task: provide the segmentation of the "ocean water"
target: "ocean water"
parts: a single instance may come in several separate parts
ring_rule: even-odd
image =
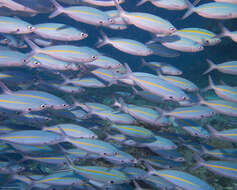
[[[207,144],[216,148],[226,148],[237,149],[236,143],[225,141],[211,137],[207,139],[195,137],[193,137],[180,128],[176,128],[171,125],[163,127],[155,127],[148,124],[143,124],[139,123],[138,125],[150,130],[155,134],[168,138],[178,145],[178,151],[185,159],[181,167],[173,168],[180,171],[184,171],[201,179],[217,190],[237,190],[237,180],[213,173],[202,167],[195,170],[189,170],[196,162],[193,158],[192,150],[184,146],[185,143],[190,144],[195,143],[199,145]],[[78,46],[87,46],[96,49],[95,45],[101,36],[99,31],[102,30],[110,37],[119,37],[133,39],[145,43],[151,39],[151,34],[134,26],[130,26],[125,30],[112,30],[107,28],[94,26],[77,22],[65,15],[60,15],[52,19],[47,18],[52,11],[53,6],[46,0],[15,0],[14,1],[29,7],[33,8],[37,7],[42,13],[32,16],[27,16],[22,13],[11,12],[9,16],[14,17],[14,15],[32,24],[36,24],[49,22],[62,23],[78,28],[87,33],[88,37],[84,40],[72,42],[55,42],[55,44],[68,44]],[[237,44],[229,38],[222,38],[222,41],[218,45],[205,47],[203,51],[195,53],[187,53],[181,52],[180,56],[173,58],[167,58],[154,55],[145,57],[146,61],[154,61],[168,63],[178,68],[183,72],[182,77],[191,81],[199,87],[200,91],[208,86],[208,75],[201,74],[208,69],[207,58],[218,64],[228,61],[237,60]],[[121,5],[126,11],[133,12],[144,12],[156,15],[168,20],[178,29],[189,27],[205,28],[217,34],[221,32],[219,25],[220,20],[210,19],[202,17],[194,13],[183,21],[182,17],[187,10],[179,11],[169,10],[156,7],[148,2],[138,7],[135,6],[138,0],[127,0]],[[122,97],[127,104],[134,104],[140,106],[147,106],[158,107],[167,110],[177,107],[176,103],[164,101],[157,104],[137,96],[132,96],[133,91],[131,87],[127,86],[111,85],[113,86],[102,88],[85,88],[84,92],[73,96],[82,103],[89,102],[95,102],[105,104],[110,106],[114,103],[115,92],[121,92],[128,93],[130,95]],[[88,127],[98,135],[100,139],[115,145],[120,149],[132,155],[137,159],[144,157],[150,158],[156,154],[147,148],[127,146],[112,140],[106,140],[106,133],[118,134],[109,128],[111,122],[94,117],[78,122],[83,126]],[[142,72],[155,74],[157,73],[147,67],[141,67],[141,57],[127,54],[120,51],[108,45],[97,49],[100,53],[114,58],[122,63],[127,63],[133,72]],[[67,163],[63,166],[59,166],[54,164],[46,164],[32,160],[29,160],[19,163],[26,168],[17,175],[29,177],[38,174],[45,176],[68,168]],[[197,120],[205,127],[208,123],[217,130],[232,129],[236,128],[237,124],[236,117],[220,114],[214,115],[216,116]],[[43,69],[21,68],[2,67],[0,72],[11,71],[22,71],[28,74],[39,75],[43,81],[56,81],[58,76],[51,72]],[[27,189],[26,182],[19,180],[11,180],[11,175],[0,171],[1,176],[0,179],[0,189]],[[215,70],[210,73],[215,85],[222,81],[231,86],[237,86],[237,79],[236,75],[225,74]],[[82,166],[91,165],[112,168],[117,166],[101,158],[99,159],[82,159],[74,163]],[[12,163],[17,164],[21,157],[21,151],[12,148],[13,152],[3,152],[2,160],[9,163],[5,168],[9,168]],[[53,112],[49,113],[41,113],[53,119],[45,125],[51,126],[56,124],[71,123],[77,124],[78,120],[67,119]],[[12,117],[3,117],[3,121],[11,124],[11,128],[16,131],[32,129],[40,130],[39,126],[28,126],[24,122],[19,125]],[[224,20],[224,25],[231,31],[237,31],[237,19]],[[83,186],[62,186],[52,185],[47,189],[90,189]],[[58,93],[56,90],[53,94],[72,104],[71,94],[67,93]],[[160,189],[153,185],[149,185],[138,179],[141,188],[152,190],[153,189]],[[115,189],[136,189],[131,179],[128,183],[130,187],[114,186],[108,188]],[[34,86],[26,85],[25,90],[43,90],[37,82]],[[216,96],[215,93],[206,92],[201,95],[207,99],[211,99]],[[214,160],[226,160],[204,155],[200,155],[207,161]],[[20,86],[4,83],[13,90],[18,90],[23,88]],[[147,171],[146,167],[143,163],[138,163],[133,166]],[[77,75],[77,72],[67,71],[64,74],[71,77]],[[0,16],[5,15],[10,13],[4,8],[0,10]],[[116,7],[96,7],[104,11],[114,9]],[[25,49],[17,49],[17,51],[27,53],[31,51],[29,47]],[[68,148],[75,147],[68,142],[62,144]],[[187,139],[184,143],[179,137],[183,137]],[[94,187],[98,189],[106,189],[107,187]],[[43,187],[31,187],[35,189],[43,189]],[[233,173],[237,174],[237,169],[233,169]],[[43,91],[53,92],[44,88]],[[203,0],[202,4],[210,2]],[[91,127],[92,125],[100,126],[95,128]],[[50,156],[57,155],[54,153],[50,153]],[[237,164],[237,159],[232,162]],[[63,7],[68,5],[62,3]],[[175,189],[182,189],[182,187],[178,187]],[[155,167],[158,170],[163,168]]]

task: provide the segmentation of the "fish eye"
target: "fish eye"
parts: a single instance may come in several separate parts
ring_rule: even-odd
[[[202,118],[204,118],[204,115],[199,116]]]
[[[40,62],[35,61],[34,64],[36,65],[40,65]]]
[[[20,30],[21,29],[17,28],[16,32],[20,32]]]
[[[199,46],[198,49],[203,50],[203,46]]]
[[[187,100],[187,98],[185,97],[183,97],[183,100]]]
[[[96,56],[92,56],[92,59],[97,59],[97,57]]]
[[[194,136],[198,136],[198,134],[196,133],[194,133]]]
[[[137,163],[136,159],[132,159],[131,162],[133,163]]]
[[[61,106],[66,107],[67,107],[67,104],[64,104]]]
[[[43,104],[39,107],[44,108],[47,106],[44,104]]]
[[[27,111],[32,111],[32,109],[30,108],[28,108]]]
[[[114,23],[114,20],[111,18],[110,18],[107,20],[111,23]]]
[[[107,156],[107,153],[104,152],[103,155],[106,156]]]
[[[96,136],[91,136],[92,139],[96,139]]]
[[[111,184],[114,184],[114,181],[112,180],[108,182]]]
[[[173,96],[169,96],[169,99],[173,99]]]
[[[103,21],[99,21],[100,25],[101,24],[105,23]]]
[[[35,27],[31,26],[27,26],[27,28],[31,31],[35,29]]]
[[[81,36],[85,38],[88,36],[86,33],[81,33]]]
[[[169,30],[173,32],[176,31],[176,28],[172,27],[170,27]]]
[[[115,152],[114,155],[117,156],[119,155],[119,152]]]

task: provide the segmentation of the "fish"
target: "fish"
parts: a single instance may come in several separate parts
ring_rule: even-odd
[[[178,125],[180,127],[186,131],[193,136],[196,136],[202,138],[206,138],[204,139],[210,138],[210,134],[209,134],[208,130],[204,129],[206,128],[204,127],[198,123],[193,120],[181,119],[176,119],[175,121]]]
[[[113,124],[109,127],[112,129],[114,129],[125,135],[131,137],[129,138],[142,139],[149,139],[153,140],[155,136],[152,131],[149,130],[142,127],[137,126],[133,125],[117,125]]]
[[[100,55],[102,56],[98,56],[98,58],[94,61],[82,64],[84,65],[89,69],[96,68],[111,69],[115,69],[119,68],[123,66],[122,63],[121,63],[117,60],[111,57]]]
[[[196,84],[193,83],[193,82],[181,77],[177,76],[169,76],[161,74],[158,70],[158,76],[162,79],[168,82],[173,85],[178,87],[188,92],[195,92],[199,90],[199,89]]]
[[[25,21],[18,18],[8,17],[4,16],[0,16],[0,23],[4,25],[4,27],[1,27],[0,31],[1,33],[12,34],[27,34],[31,33],[35,31],[35,27],[29,23]]]
[[[234,88],[230,86],[224,85],[215,85],[210,75],[208,76],[209,80],[209,87],[208,85],[207,89],[213,89],[218,96],[228,101],[229,101],[237,103],[237,89]]]
[[[214,190],[214,188],[212,187],[204,181],[200,179],[197,177],[185,172],[177,170],[160,170],[150,169],[150,171],[149,172],[154,175],[158,176],[171,183],[183,189],[187,190],[191,189],[196,190],[206,189],[207,190]]]
[[[195,169],[200,167],[204,167],[211,171],[212,172],[218,175],[219,175],[232,179],[236,179],[237,166],[236,162],[226,161],[205,161],[200,157],[197,155],[194,156],[194,157],[197,162],[197,164],[191,169]]]
[[[123,9],[119,4],[115,2],[116,6],[117,9],[120,17],[123,18],[126,23],[131,24],[141,29],[152,33],[169,34],[170,34],[176,31],[176,29],[169,21],[164,19],[160,17],[149,13],[137,12],[128,12]]]
[[[172,85],[161,79],[157,78],[142,76],[141,77],[135,76],[133,75],[131,70],[127,64],[125,64],[127,71],[127,78],[131,79],[132,80],[139,86],[144,90],[150,92],[155,95],[160,96],[165,100],[178,101],[183,100],[187,100],[189,99],[185,92],[178,88]]]
[[[9,8],[10,9],[16,11],[20,11],[29,13],[33,14],[33,15],[38,13],[38,11],[33,9],[29,7],[24,6],[24,5],[13,0],[2,0],[0,6]]]
[[[235,161],[237,160],[237,153],[236,149],[231,149],[227,148],[229,149],[223,148],[224,149],[220,148],[216,149],[215,148],[211,149],[207,149],[206,147],[202,146],[203,154],[206,155],[213,157],[218,158],[222,160]]]
[[[173,34],[173,35],[166,36],[162,37],[156,37],[153,41],[149,42],[146,43],[149,43],[158,41],[159,42],[164,46],[173,50],[179,51],[182,52],[199,52],[204,50],[204,47],[199,43],[191,39]]]
[[[77,125],[73,124],[65,123],[64,124],[60,124],[48,127],[45,127],[41,130],[45,131],[49,131],[61,134],[60,127],[63,130],[68,137],[79,138],[97,139],[97,135],[92,131],[84,127]]]
[[[121,108],[124,112],[129,114],[133,117],[139,121],[149,124],[153,126],[167,126],[169,123],[168,118],[164,117],[160,117],[160,113],[153,109],[148,107],[142,106],[138,106],[131,104],[124,105],[126,104],[120,99],[120,102],[117,102],[117,101],[113,104]]]
[[[217,19],[222,19],[220,20],[227,19],[232,19],[237,17],[237,5],[235,4],[223,2],[212,2],[203,4],[197,7],[195,7],[188,1],[190,0],[184,0],[186,1],[188,6],[188,10],[182,18],[184,19],[191,15],[194,12],[201,16],[206,18]]]
[[[18,130],[20,131],[16,131],[9,133],[1,135],[0,136],[0,140],[4,142],[20,144],[25,145],[49,145],[56,144],[63,141],[63,139],[62,135],[50,132],[37,130]]]
[[[152,54],[153,52],[151,49],[144,44],[138,41],[130,39],[124,38],[118,38],[114,37],[112,38],[108,38],[105,33],[101,31],[101,34],[103,38],[103,40],[99,39],[99,40],[96,45],[97,48],[99,48],[107,44],[109,44],[116,48],[117,49],[121,51],[132,55],[143,56],[147,56]]]
[[[180,107],[178,107],[173,110],[169,112],[164,112],[163,110],[163,115],[165,116],[169,116],[174,118],[183,119],[198,119],[211,117],[216,114],[215,109],[209,108],[205,106],[195,105],[197,106]],[[162,110],[161,111],[162,113]]]
[[[172,0],[168,2],[167,2],[164,0],[140,0],[140,2],[138,2],[136,6],[139,6],[147,2],[149,2],[153,4],[153,5],[157,7],[162,8],[169,10],[183,10],[187,8],[187,4],[186,4],[185,0]]]
[[[105,0],[107,1],[101,0],[82,0],[83,3],[87,3],[93,5],[105,7],[115,6],[114,0]],[[121,4],[125,2],[125,0],[116,0],[117,3]]]
[[[82,62],[89,62],[93,61],[97,59],[97,55],[99,55],[99,52],[91,48],[87,47],[80,47],[72,45],[61,45],[51,46],[43,48],[38,47],[38,46],[28,39],[25,39],[25,41],[29,44],[32,49],[32,50],[31,54],[30,52],[26,59],[27,60],[32,57],[39,53],[45,54],[53,58],[58,59],[62,61],[71,62],[81,63]]]
[[[28,66],[32,68],[45,68],[51,70],[62,70],[62,71],[66,70],[70,70],[75,71],[79,70],[79,66],[77,64],[73,63],[71,63],[59,60],[49,56],[45,54],[40,53],[35,55],[32,58],[36,60],[35,62],[31,62],[27,63],[27,67]]]
[[[204,72],[203,74],[206,74],[212,71],[212,70],[216,70],[215,69],[223,73],[235,75],[237,75],[237,69],[235,68],[237,68],[236,64],[237,66],[237,61],[229,61],[219,64],[216,65],[214,62],[209,59],[205,60],[207,61],[209,65],[209,69]]]
[[[200,105],[201,104],[205,105],[211,109],[215,110],[215,112],[235,117],[237,116],[237,103],[232,102],[220,99],[221,100],[207,100],[209,101],[201,99],[200,101]]]
[[[206,29],[202,28],[184,28],[179,30],[178,30],[172,35],[176,35],[181,37],[188,38],[204,46],[213,46],[221,42],[221,39],[217,37],[218,36],[214,33]]]
[[[73,6],[65,8],[60,5],[56,0],[50,0],[55,7],[56,10],[48,16],[50,17],[48,18],[53,18],[57,16],[62,13],[67,15],[69,17],[79,22],[83,22],[84,23],[93,25],[98,26],[106,26],[114,23],[113,19],[107,14],[104,12],[98,9],[92,7],[86,6]]]
[[[147,46],[151,49],[152,49],[154,55],[157,55],[163,57],[170,58],[179,57],[180,55],[181,54],[177,51],[166,47],[160,44],[156,43],[152,44],[147,44]]]
[[[153,61],[151,62],[147,62],[143,59],[141,59],[142,65],[147,66],[150,68],[156,70],[154,71],[160,70],[163,74],[172,75],[182,75],[182,70],[179,69],[170,64],[161,62],[157,62]]]
[[[233,129],[229,129],[221,131],[218,131],[210,125],[207,125],[207,127],[212,137],[213,136],[215,138],[224,140],[232,142],[237,142],[236,134],[236,130],[235,128]]]
[[[33,26],[37,29],[35,29],[34,33],[43,38],[52,40],[69,41],[75,41],[84,39],[88,37],[88,34],[79,30],[76,28],[64,24],[58,23],[42,23],[44,24],[38,24]]]

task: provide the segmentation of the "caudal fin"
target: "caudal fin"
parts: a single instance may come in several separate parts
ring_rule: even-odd
[[[149,1],[150,0],[142,0],[135,5],[138,6],[139,6]]]
[[[197,154],[194,154],[193,157],[196,162],[197,162],[194,166],[189,169],[190,170],[192,171],[197,169],[201,167],[202,166],[202,162],[206,162]]]
[[[97,47],[95,48],[99,48],[109,43],[109,39],[107,35],[101,30],[100,33],[103,39],[99,38],[99,39],[95,46]]]
[[[216,64],[212,61],[208,59],[206,61],[208,62],[209,66],[209,68],[202,74],[204,75],[210,72],[216,68]]]
[[[221,29],[221,34],[217,35],[220,37],[222,37],[229,36],[230,32],[223,24],[223,22],[220,22],[219,25]]]
[[[48,18],[53,18],[57,16],[62,13],[63,13],[64,9],[56,0],[50,0],[51,2],[54,6],[56,10],[52,13],[50,14]]]
[[[190,16],[194,11],[195,6],[194,8],[193,4],[190,3],[189,0],[185,0],[186,3],[188,7],[188,11],[186,12],[182,18],[183,19],[188,18],[186,17]]]
[[[42,52],[41,51],[41,48],[34,43],[28,38],[25,36],[24,35],[24,39],[27,44],[31,47],[32,51],[28,54],[27,55],[24,59],[25,60],[21,60],[25,63],[27,63],[32,57],[38,53]]]
[[[217,130],[210,125],[207,125],[207,128],[211,135],[211,136],[215,136],[218,132]]]

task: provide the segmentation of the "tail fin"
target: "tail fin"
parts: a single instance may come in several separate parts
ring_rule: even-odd
[[[194,7],[195,6],[202,0],[195,0],[193,3]]]
[[[103,39],[98,38],[100,39],[98,41],[96,44],[96,48],[99,48],[109,43],[109,39],[107,35],[101,30],[100,33]]]
[[[23,61],[25,62],[25,63],[29,61],[30,59],[31,58],[36,54],[41,52],[41,48],[34,43],[28,38],[25,36],[24,35],[24,39],[29,46],[31,47],[32,51],[25,57]]]
[[[208,77],[209,85],[203,89],[202,88],[201,92],[205,92],[209,90],[214,89],[214,85],[215,86],[213,81],[210,75],[208,75]]]
[[[220,37],[229,36],[230,32],[223,24],[223,22],[220,22],[219,25],[221,29],[221,34],[220,34],[215,37]]]
[[[198,154],[194,154],[193,157],[194,159],[197,163],[189,169],[192,171],[195,170],[202,166],[202,163],[200,162],[205,162]]]
[[[138,6],[139,6],[149,1],[150,0],[142,0],[135,5]]]
[[[121,108],[122,106],[120,101],[118,101],[115,97],[114,102],[112,105],[113,106]]]
[[[186,3],[188,7],[188,11],[186,12],[182,18],[183,19],[187,18],[189,16],[193,13],[195,8],[194,5],[189,2],[189,0],[185,0]]]
[[[216,68],[216,64],[212,61],[208,59],[205,61],[207,61],[209,65],[209,69],[208,69],[202,74],[204,75],[210,72]]]
[[[12,92],[1,80],[0,82],[0,87],[3,91],[3,92],[7,94],[11,94]]]
[[[142,58],[141,61],[141,65],[139,66],[139,70],[140,69],[147,65],[147,61],[146,63],[145,59]]]
[[[211,89],[215,86],[215,85],[210,75],[208,76],[209,86]]]
[[[56,0],[50,0],[52,4],[53,4],[56,9],[53,13],[49,15],[49,18],[53,18],[57,16],[62,13],[63,13],[64,9]]]
[[[124,9],[122,8],[116,0],[113,0],[118,11],[120,18],[124,12],[125,13]]]
[[[215,136],[218,132],[217,130],[210,125],[207,125],[208,131],[210,132],[211,136]]]

